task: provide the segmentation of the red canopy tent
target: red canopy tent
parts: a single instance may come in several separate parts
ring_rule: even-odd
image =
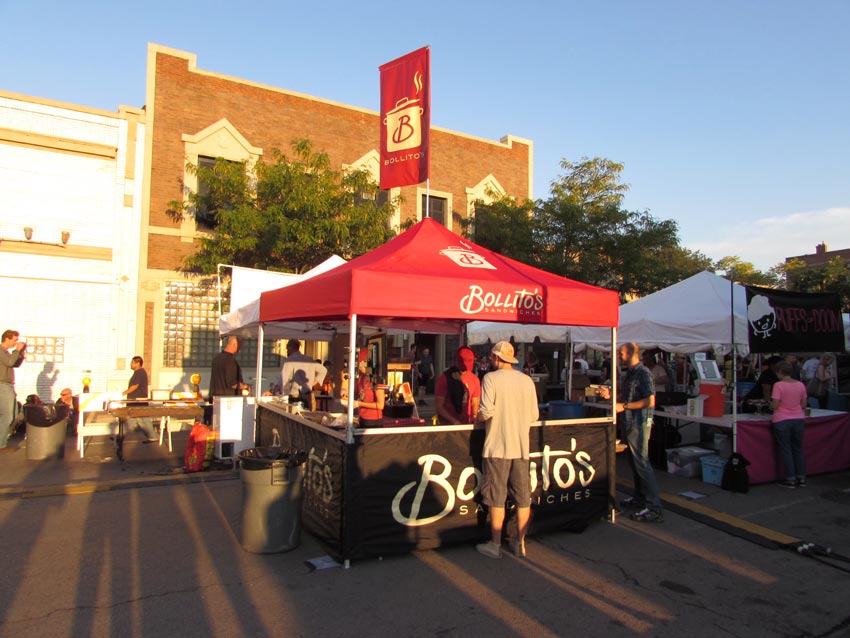
[[[264,324],[299,321],[349,325],[350,351],[355,352],[357,325],[425,332],[459,333],[465,323],[473,320],[608,327],[614,332],[620,315],[617,293],[567,279],[509,259],[461,238],[430,218],[424,220],[379,248],[311,279],[260,295],[259,344]],[[469,540],[481,534],[472,505],[461,504],[454,491],[419,487],[431,481],[422,459],[440,459],[452,480],[458,482],[457,493],[472,497],[459,486],[470,481],[475,462],[469,451],[483,446],[483,430],[472,425],[353,430],[353,403],[349,402],[346,435],[293,416],[270,405],[257,411],[257,445],[268,445],[273,441],[299,449],[310,449],[314,471],[326,477],[327,485],[304,500],[305,525],[342,558],[384,555]],[[574,524],[583,527],[613,504],[615,475],[613,418],[580,419],[580,424],[540,424],[532,442],[538,455],[569,456],[578,448],[591,460],[592,472],[587,475],[578,470],[539,489],[552,497],[535,516],[540,529],[563,529]],[[354,357],[349,357],[349,396],[354,396]]]
[[[617,327],[620,303],[616,292],[567,279],[516,261],[479,246],[453,233],[432,219],[426,218],[379,248],[307,281],[261,294],[260,322],[305,320],[331,322],[347,322],[356,316],[362,325],[435,332],[458,333],[466,322],[475,320],[604,327]]]

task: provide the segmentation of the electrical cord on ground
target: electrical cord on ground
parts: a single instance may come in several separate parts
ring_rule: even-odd
[[[850,558],[833,552],[832,548],[818,544],[809,542],[801,542],[787,546],[788,549],[795,551],[800,555],[815,559],[823,564],[828,565],[843,572],[850,573],[850,569],[834,563],[833,561],[837,561],[850,563]]]

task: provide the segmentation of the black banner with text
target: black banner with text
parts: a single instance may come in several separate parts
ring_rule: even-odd
[[[284,445],[304,449],[308,454],[304,494],[303,524],[337,557],[351,559],[391,555],[452,544],[488,539],[489,525],[478,495],[481,478],[481,455],[484,433],[480,428],[455,431],[395,432],[386,429],[374,435],[359,435],[351,446],[321,430],[261,408],[258,420],[258,443],[265,442],[272,428],[277,430]],[[609,469],[608,464],[609,426],[605,424],[585,424],[580,426],[548,425],[531,429],[532,533],[555,530],[579,531],[607,514]],[[513,524],[509,521],[505,528],[510,536]]]
[[[750,286],[746,286],[749,344],[751,352],[761,353],[780,352],[832,352],[843,351],[845,343],[839,296],[833,293],[803,293]]]

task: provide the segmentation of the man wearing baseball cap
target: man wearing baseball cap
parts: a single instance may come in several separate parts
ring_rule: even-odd
[[[511,542],[511,549],[516,556],[526,556],[525,540],[530,520],[531,491],[530,482],[530,427],[539,417],[536,391],[531,377],[512,368],[517,362],[512,344],[501,340],[492,348],[490,357],[492,370],[485,375],[482,382],[482,393],[477,421],[485,423],[485,439],[482,456],[483,479],[481,489],[482,503],[489,508],[491,524],[491,540],[477,545],[476,550],[490,558],[501,558],[502,531],[508,496],[517,508],[518,538]]]
[[[442,374],[438,378],[435,385],[435,405],[440,424],[450,425],[471,423],[475,421],[478,411],[481,392],[480,380],[473,370],[475,359],[475,354],[473,350],[465,345],[457,350],[455,366],[450,367]]]

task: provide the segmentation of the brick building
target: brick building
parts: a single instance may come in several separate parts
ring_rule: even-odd
[[[236,161],[256,159],[276,148],[288,154],[294,138],[311,139],[315,149],[329,153],[333,168],[354,167],[365,168],[379,181],[379,113],[199,69],[195,55],[155,45],[149,45],[146,108],[150,130],[145,149],[146,187],[143,205],[139,307],[139,349],[150,362],[153,387],[185,387],[192,372],[199,372],[207,378],[208,363],[218,350],[216,301],[178,271],[182,259],[196,249],[197,230],[193,218],[176,224],[166,214],[168,201],[183,199],[181,182],[189,189],[197,188],[196,179],[185,171],[187,161],[195,164],[218,157]],[[487,191],[521,198],[532,197],[532,143],[510,135],[497,142],[431,127],[430,216],[458,231],[458,220],[472,214],[474,200],[488,200]],[[394,225],[423,218],[424,185],[394,189],[387,194],[391,199],[400,194],[403,200],[393,219]],[[275,366],[273,357],[266,364]]]

